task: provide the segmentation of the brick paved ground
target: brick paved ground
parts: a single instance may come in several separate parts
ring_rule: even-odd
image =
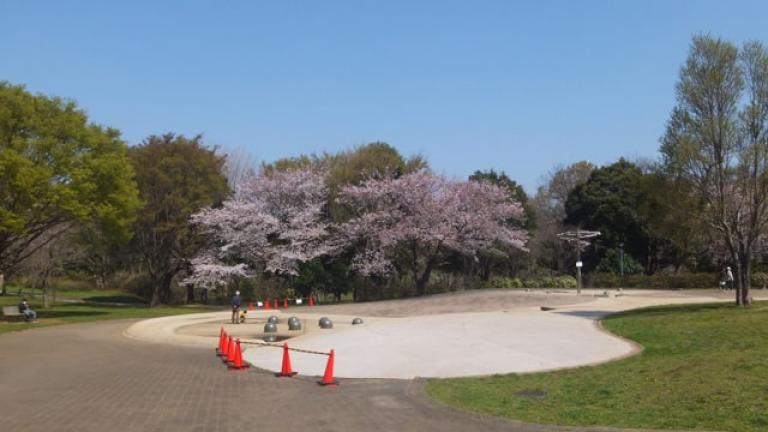
[[[523,424],[458,412],[435,403],[424,396],[420,382],[389,380],[345,380],[338,388],[321,388],[310,378],[278,379],[261,370],[227,371],[211,350],[166,346],[135,341],[121,335],[128,322],[105,322],[62,326],[0,335],[0,431],[88,432],[151,431],[471,431],[479,430],[524,431],[571,430]]]

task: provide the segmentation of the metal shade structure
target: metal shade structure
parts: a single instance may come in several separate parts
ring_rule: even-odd
[[[577,253],[576,269],[577,271],[577,294],[580,294],[582,287],[582,276],[581,271],[582,267],[581,256],[581,251],[591,244],[588,239],[594,238],[602,234],[598,231],[593,231],[577,229],[573,231],[568,231],[557,234],[558,239],[565,241],[572,245],[574,245]]]

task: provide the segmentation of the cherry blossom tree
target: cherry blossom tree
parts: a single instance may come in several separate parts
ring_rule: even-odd
[[[296,169],[292,170],[264,172],[240,184],[236,196],[226,201],[218,208],[206,208],[193,216],[192,221],[207,235],[211,237],[214,245],[192,261],[192,275],[184,282],[217,286],[233,276],[254,276],[260,271],[280,276],[297,276],[299,264],[333,252],[336,248],[330,238],[330,226],[325,215],[328,191],[324,181],[325,173],[317,170]]]
[[[522,218],[522,207],[499,187],[484,181],[456,181],[424,171],[395,178],[370,179],[359,186],[348,186],[342,189],[339,200],[353,210],[356,216],[341,226],[340,232],[347,238],[342,243],[353,243],[359,246],[351,267],[361,275],[386,274],[396,270],[396,256],[407,256],[418,295],[423,295],[432,272],[445,252],[451,251],[473,258],[496,243],[524,250],[527,239],[527,233],[509,221]]]

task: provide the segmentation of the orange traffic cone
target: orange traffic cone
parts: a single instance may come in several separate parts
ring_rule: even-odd
[[[314,306],[314,301],[312,296],[309,296],[308,301],[308,305],[310,306]]]
[[[318,383],[319,385],[324,386],[332,385],[334,386],[339,385],[339,382],[334,378],[333,373],[335,354],[333,348],[330,352],[329,357],[323,378]]]
[[[225,358],[226,358],[227,342],[227,338],[228,336],[225,331],[224,335],[224,339],[222,342],[221,348],[219,354],[220,357]]]
[[[229,365],[229,369],[246,369],[249,365],[243,361],[242,356],[241,345],[240,340],[241,339],[237,338],[235,346],[235,352],[233,361]]]
[[[230,336],[229,336],[226,350],[225,355],[222,360],[226,363],[231,362],[234,360],[235,350],[235,346],[234,339]]]
[[[273,309],[278,310],[279,308],[278,304],[278,300],[277,299],[273,299]]]
[[[291,377],[297,374],[297,372],[292,371],[291,361],[290,358],[289,349],[287,343],[284,343],[283,348],[283,355],[281,372],[276,374],[276,376],[281,377]]]
[[[217,355],[221,355],[221,354],[223,347],[224,334],[225,334],[223,326],[222,326],[220,331],[220,335],[218,345],[215,351],[216,351]]]
[[[287,298],[285,298],[283,303],[283,307],[284,309],[288,309],[289,307],[289,303]]]
[[[264,310],[270,310],[270,303],[268,297],[264,302]]]

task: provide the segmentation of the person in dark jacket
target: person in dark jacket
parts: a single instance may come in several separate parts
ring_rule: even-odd
[[[19,312],[25,316],[25,320],[30,321],[37,321],[37,313],[31,309],[31,308],[24,297],[18,307]]]
[[[232,307],[232,323],[235,324],[240,322],[239,317],[239,310],[242,304],[242,299],[239,291],[236,291],[231,303]]]

